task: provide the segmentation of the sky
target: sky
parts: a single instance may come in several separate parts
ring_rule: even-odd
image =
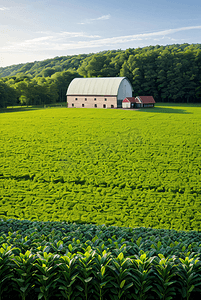
[[[143,47],[153,45],[163,45],[189,43],[201,43],[201,0],[195,0],[109,0],[9,0],[0,0],[0,67],[3,67],[15,64],[38,61],[59,56],[74,55],[86,53],[95,53],[106,50],[113,50]]]

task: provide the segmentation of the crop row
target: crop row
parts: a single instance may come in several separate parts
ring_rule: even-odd
[[[0,246],[7,244],[10,246],[19,248],[22,254],[29,250],[36,255],[39,247],[46,248],[49,252],[57,254],[66,254],[66,250],[71,246],[73,254],[84,251],[89,247],[93,250],[103,251],[104,250],[113,254],[119,251],[119,249],[123,249],[124,256],[127,257],[144,253],[151,253],[152,257],[162,253],[166,257],[173,255],[183,258],[187,256],[196,254],[201,260],[201,233],[194,231],[188,232],[184,231],[144,228],[145,227],[135,228],[131,228],[112,226],[85,224],[69,224],[65,222],[33,222],[24,220],[22,221],[13,219],[13,220],[0,220]],[[57,243],[63,244],[62,249],[58,249]]]
[[[100,252],[93,251],[90,247],[83,253],[72,254],[69,246],[69,252],[65,255],[56,255],[51,253],[47,253],[46,249],[40,250],[35,255],[28,251],[23,254],[11,254],[18,249],[13,249],[4,243],[0,251],[0,289],[1,299],[75,299],[79,300],[84,299],[140,299],[191,299],[197,299],[201,293],[201,261],[195,257],[187,257],[176,262],[176,258],[173,256],[167,259],[161,254],[156,257],[148,257],[145,253],[139,256],[130,257],[125,258],[122,251],[115,257],[109,252],[104,251]],[[58,245],[62,249],[62,243]]]
[[[38,222],[14,220],[1,220],[0,225],[0,299],[47,299],[75,299],[79,300],[84,299],[162,299],[198,299],[201,293],[201,247],[200,240],[201,234],[195,231],[191,232],[145,228],[133,228],[99,225],[84,225],[55,222]]]

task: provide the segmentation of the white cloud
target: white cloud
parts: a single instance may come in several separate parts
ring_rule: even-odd
[[[78,37],[93,38],[100,38],[100,36],[98,35],[89,35],[83,32],[62,32],[57,34],[59,35],[57,36],[68,37],[74,37],[74,38]]]
[[[56,38],[54,39],[63,38],[75,38],[79,37],[90,38],[100,38],[100,36],[98,35],[88,35],[87,33],[81,32],[73,32],[63,31],[58,33],[49,31],[39,31],[41,32],[37,32],[35,33],[44,34],[48,34],[46,35]]]
[[[9,10],[9,8],[7,7],[0,7],[0,11]]]
[[[182,31],[197,29],[201,29],[201,26],[192,26],[190,27],[183,27],[175,29],[171,29],[155,32],[139,34],[124,36],[108,38],[104,38],[96,39],[89,41],[80,41],[76,43],[73,42],[69,43],[64,43],[59,45],[55,45],[55,50],[81,49],[82,48],[91,48],[104,46],[108,46],[118,44],[128,43],[134,41],[140,41],[145,40],[154,39],[154,37],[158,37],[158,40],[161,40],[165,37],[172,40],[174,39],[171,37],[167,36],[177,32]]]
[[[197,29],[201,29],[201,26],[192,26],[188,27],[183,27],[174,29],[170,29],[154,32],[144,33],[132,35],[123,36],[107,38],[102,38],[97,35],[90,35],[86,33],[82,32],[64,32],[55,33],[47,32],[49,35],[27,40],[20,43],[13,43],[8,46],[1,47],[1,52],[24,52],[29,51],[33,52],[50,51],[58,51],[62,50],[66,51],[72,49],[82,49],[89,48],[106,47],[114,45],[125,44],[134,41],[158,40],[159,41],[163,40],[164,38],[172,40],[173,38],[171,35],[177,32]]]
[[[83,25],[84,24],[89,24],[95,21],[102,20],[107,20],[111,18],[111,16],[109,13],[108,15],[104,15],[100,17],[95,18],[87,19],[84,21],[77,24],[79,24]]]
[[[91,19],[94,20],[105,20],[110,19],[111,15],[109,13],[108,15],[104,15],[95,19]]]
[[[98,35],[90,35],[83,32],[67,32],[63,31],[58,33],[52,32],[39,32],[37,33],[50,34],[48,35],[36,38],[26,40],[22,42],[18,43],[10,43],[10,45],[2,47],[0,52],[8,52],[6,51],[15,52],[37,51],[51,50],[63,48],[62,44],[63,45],[70,44],[73,39],[74,43],[77,38],[82,39],[86,40],[85,41],[89,39],[90,44],[90,40],[96,38],[96,39],[101,37]],[[78,43],[80,42],[79,40]]]

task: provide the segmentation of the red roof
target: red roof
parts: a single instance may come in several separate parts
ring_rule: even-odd
[[[140,101],[134,97],[127,97],[123,100],[124,104],[125,102],[136,103],[140,103]]]
[[[140,98],[140,99],[143,104],[155,103],[155,101],[153,97],[151,96],[136,96]]]

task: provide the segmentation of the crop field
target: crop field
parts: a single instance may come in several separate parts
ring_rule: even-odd
[[[200,242],[201,234],[196,231],[181,231],[145,228],[134,228],[87,224],[68,224],[64,222],[49,222],[21,220],[10,220],[0,221],[0,296],[2,300],[23,300],[27,299],[64,300],[125,300],[129,299],[144,300],[170,299],[179,300],[185,299],[196,300],[200,299],[201,291],[201,246]]]
[[[16,112],[0,113],[0,219],[25,219],[33,221],[66,221],[70,223],[88,223],[132,227],[146,227],[182,230],[201,230],[201,105],[164,106],[158,104],[154,109],[134,110],[74,109],[54,108]]]

